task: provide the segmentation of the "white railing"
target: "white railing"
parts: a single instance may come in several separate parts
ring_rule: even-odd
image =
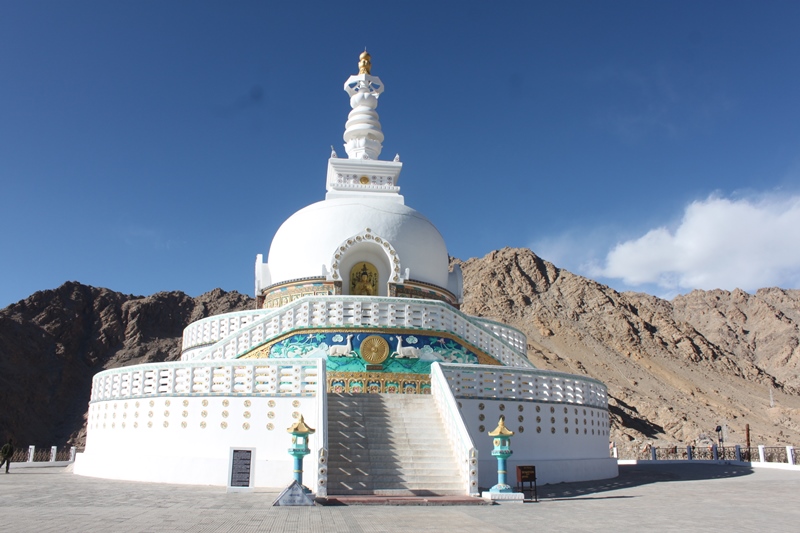
[[[250,395],[254,396],[315,395],[325,396],[325,365],[323,360],[294,359],[290,360],[247,360],[155,363],[138,365],[109,370],[96,374],[93,379],[91,402],[165,395]]]
[[[512,328],[466,315],[442,302],[431,300],[413,300],[402,298],[372,298],[341,296],[316,296],[302,298],[248,322],[238,330],[220,339],[206,349],[191,351],[192,359],[233,359],[278,336],[296,330],[320,327],[371,327],[387,329],[415,329],[451,333],[498,359],[505,366],[533,368],[532,364],[527,360],[525,349],[526,343],[525,336]],[[225,315],[216,320],[224,320]]]
[[[524,333],[516,329],[505,324],[494,321],[489,319],[476,317],[469,317],[474,321],[479,322],[497,336],[505,341],[519,351],[525,353],[527,349],[527,338]]]
[[[440,365],[443,374],[456,398],[478,398],[577,404],[607,409],[607,388],[602,382],[586,377],[546,370],[530,369],[508,369],[494,366],[482,365],[446,364]]]
[[[478,482],[478,450],[476,449],[462,418],[456,401],[451,390],[450,385],[444,375],[440,364],[436,362],[431,365],[431,389],[436,407],[443,421],[446,434],[454,454],[461,467],[461,474],[465,487],[467,495],[477,495],[479,491]]]
[[[274,312],[274,310],[260,309],[227,313],[206,318],[194,322],[184,329],[183,333],[182,352],[198,346],[210,345],[240,329],[250,323]]]

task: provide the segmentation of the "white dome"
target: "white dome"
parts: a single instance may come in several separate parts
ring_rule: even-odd
[[[400,260],[401,276],[405,276],[405,269],[410,269],[410,279],[426,282],[441,287],[448,287],[449,259],[444,241],[440,233],[428,219],[418,212],[402,203],[402,198],[396,195],[392,198],[371,198],[365,195],[350,197],[327,199],[301,209],[284,222],[275,235],[269,250],[268,262],[272,285],[303,277],[317,277],[323,275],[323,267],[330,269],[333,258],[338,248],[349,239],[368,230],[374,236],[389,242],[396,252]],[[377,259],[376,250],[365,248],[359,252],[354,252],[348,264],[356,260],[373,260]],[[345,266],[343,259],[342,272],[347,277]]]

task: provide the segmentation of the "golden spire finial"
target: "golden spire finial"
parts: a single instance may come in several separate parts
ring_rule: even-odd
[[[509,437],[514,435],[514,432],[509,430],[505,425],[504,421],[505,419],[504,415],[501,415],[499,421],[498,425],[496,429],[487,434],[494,437],[498,436],[502,436]]]
[[[359,74],[370,74],[371,68],[371,57],[365,47],[365,51],[360,54],[358,66],[359,66]]]

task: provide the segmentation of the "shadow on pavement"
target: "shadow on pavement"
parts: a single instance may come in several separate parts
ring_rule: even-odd
[[[587,498],[587,495],[599,494],[620,489],[658,483],[691,481],[739,477],[751,474],[753,470],[749,467],[725,465],[695,464],[653,464],[619,465],[619,477],[611,479],[573,483],[564,483],[552,485],[544,485],[539,487],[539,499],[561,500],[566,499],[586,499],[623,498],[620,496],[598,496]]]

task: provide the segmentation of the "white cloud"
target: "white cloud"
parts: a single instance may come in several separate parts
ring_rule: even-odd
[[[796,287],[800,281],[800,196],[727,199],[712,196],[705,200],[694,202],[687,206],[676,228],[659,227],[651,230],[641,237],[618,244],[607,253],[604,266],[593,269],[593,275],[619,279],[628,286],[655,284],[664,289],[674,290],[689,289],[739,288],[750,291],[766,286]]]

